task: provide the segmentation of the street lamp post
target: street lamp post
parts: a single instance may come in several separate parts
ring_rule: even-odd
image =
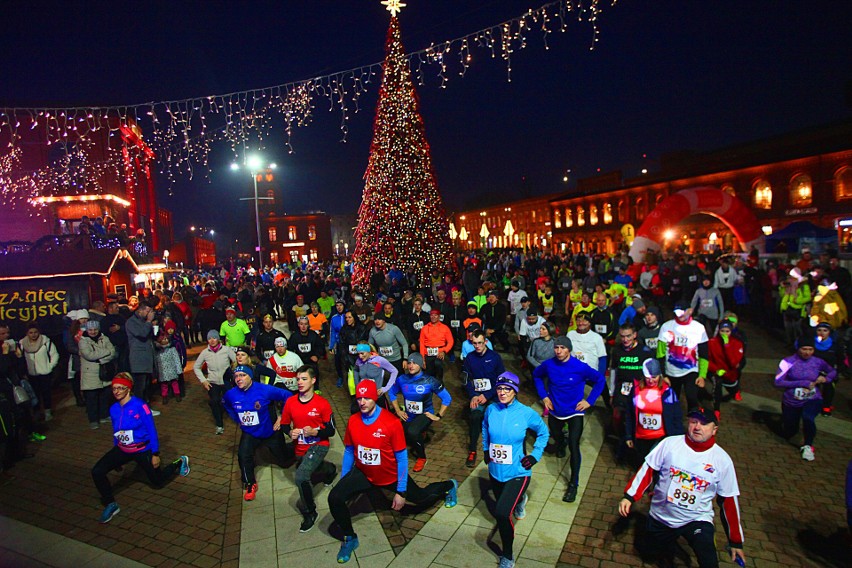
[[[250,173],[253,181],[254,194],[253,198],[241,198],[240,201],[253,200],[254,204],[256,221],[257,243],[258,263],[258,270],[262,272],[264,268],[262,251],[261,228],[259,218],[259,200],[271,200],[274,198],[268,197],[258,197],[257,175],[264,165],[262,159],[256,155],[247,157],[245,165]],[[235,171],[240,169],[239,164],[233,163],[230,168]],[[266,167],[273,170],[277,167],[275,163],[269,163]]]

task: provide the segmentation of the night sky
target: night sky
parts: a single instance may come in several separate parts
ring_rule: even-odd
[[[620,168],[631,177],[644,167],[654,170],[662,153],[678,150],[709,150],[850,117],[851,50],[848,29],[852,7],[847,1],[651,2],[622,0],[614,6],[602,2],[599,41],[591,52],[592,32],[588,23],[570,22],[565,33],[551,34],[547,52],[537,32],[528,34],[528,48],[514,54],[512,82],[507,82],[504,63],[478,50],[465,79],[454,75],[444,90],[435,79],[418,88],[438,181],[449,210],[463,208],[486,197],[506,199],[566,190],[562,175],[570,167],[573,179]],[[389,14],[377,0],[270,2],[8,2],[0,26],[0,106],[123,104],[210,95],[280,84],[382,61]],[[340,143],[339,116],[318,103],[312,125],[294,132],[292,156],[284,148],[280,127],[262,153],[278,164],[288,213],[319,209],[334,213],[354,213],[360,203],[378,88],[376,82],[362,101],[362,112],[351,116],[348,142]],[[254,234],[250,203],[237,200],[250,194],[250,180],[227,169],[233,157],[226,142],[213,150],[211,179],[178,180],[169,197],[167,183],[160,182],[161,204],[174,212],[176,237],[192,224],[213,226],[219,234]],[[505,21],[545,2],[409,0],[400,17],[405,48],[410,52]]]

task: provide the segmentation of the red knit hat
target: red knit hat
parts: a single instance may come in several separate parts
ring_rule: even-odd
[[[373,380],[364,379],[357,384],[355,394],[356,398],[367,398],[376,401],[379,399],[376,384]]]

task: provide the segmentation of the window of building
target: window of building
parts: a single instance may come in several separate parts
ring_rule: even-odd
[[[279,260],[279,255],[278,251],[274,251],[270,252],[270,259],[273,264],[278,264]]]
[[[852,168],[845,166],[837,171],[834,177],[835,195],[837,199],[847,199],[852,198]]]
[[[270,227],[268,228],[268,232],[269,242],[273,242],[277,241],[277,228],[275,227]]]
[[[288,239],[292,241],[297,240],[298,236],[297,235],[297,230],[296,226],[289,226],[288,229]]]
[[[722,191],[732,196],[736,196],[736,193],[734,187],[729,184],[727,184],[722,186]]]
[[[619,223],[627,223],[629,220],[629,210],[628,203],[627,199],[621,199],[618,203],[618,219]]]
[[[598,221],[598,209],[596,205],[590,205],[589,210],[589,221],[591,225],[597,225]]]
[[[316,240],[316,226],[314,225],[309,225],[308,228],[308,236],[309,240]]]
[[[309,252],[309,260],[314,261],[318,260],[318,253],[317,249],[310,249]]]
[[[659,193],[656,197],[655,202],[655,207],[661,203],[665,198],[665,196],[663,193]]]
[[[613,219],[612,216],[612,207],[610,203],[606,203],[603,207],[603,220],[604,224],[611,224]]]
[[[301,261],[299,254],[299,251],[296,249],[291,249],[290,252],[290,262],[294,262],[297,263]]]
[[[566,228],[570,228],[574,225],[573,220],[572,211],[570,207],[569,207],[565,209],[565,226]]]
[[[265,175],[265,179],[267,182],[271,182],[274,180],[274,176],[271,172],[267,171]]]
[[[768,181],[761,179],[756,182],[754,186],[754,200],[753,202],[755,207],[761,209],[771,209],[772,205],[772,190]]]
[[[557,230],[558,229],[562,227],[561,214],[561,210],[557,208],[554,212],[554,226]]]
[[[645,217],[645,202],[644,198],[640,197],[636,199],[635,206],[635,218],[637,222]]]
[[[580,226],[584,226],[585,224],[585,212],[583,207],[582,206],[578,206],[576,210],[577,212],[577,225]]]
[[[812,202],[812,182],[810,176],[801,173],[793,178],[790,185],[790,202],[793,207],[809,207]]]
[[[267,203],[268,204],[275,201],[274,200],[274,190],[270,189],[266,191],[266,197],[268,198]]]

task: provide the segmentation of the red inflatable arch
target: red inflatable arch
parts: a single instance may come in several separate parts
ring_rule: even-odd
[[[725,223],[731,230],[746,251],[755,245],[761,250],[764,237],[758,220],[746,204],[737,198],[714,187],[708,186],[688,189],[677,192],[662,201],[646,218],[637,232],[629,253],[634,262],[642,262],[646,252],[660,250],[664,231],[678,224],[691,215],[703,213],[716,217]]]

